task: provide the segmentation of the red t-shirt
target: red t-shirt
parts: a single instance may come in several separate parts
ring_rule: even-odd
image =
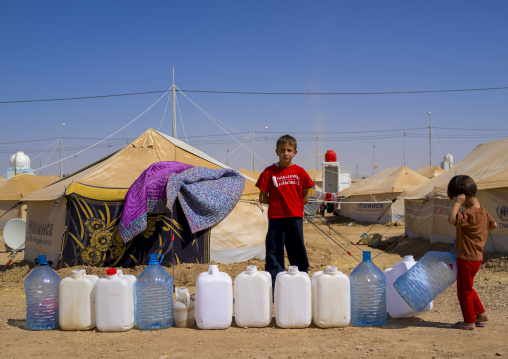
[[[314,186],[313,182],[306,171],[302,168],[294,164],[288,167],[278,167],[275,163],[264,170],[257,181],[256,186],[262,191],[268,193],[269,199],[268,218],[278,218],[303,217],[303,190]]]

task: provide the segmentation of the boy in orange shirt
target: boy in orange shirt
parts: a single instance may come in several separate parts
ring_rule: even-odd
[[[457,293],[464,321],[455,323],[452,328],[467,330],[473,330],[476,326],[483,327],[488,320],[488,316],[473,286],[474,277],[481,265],[483,258],[483,253],[489,230],[496,228],[497,224],[487,211],[480,204],[477,197],[477,185],[471,177],[464,175],[459,175],[452,178],[449,183],[447,193],[449,198],[455,200],[454,205],[448,219],[449,223],[456,226],[456,237],[455,252],[457,268]],[[466,208],[459,213],[461,207]]]

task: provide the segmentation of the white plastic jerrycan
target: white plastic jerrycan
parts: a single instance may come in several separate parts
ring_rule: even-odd
[[[194,301],[191,300],[189,292],[187,288],[183,287],[178,287],[180,288],[176,288],[176,299],[173,304],[174,318],[176,327],[184,328],[193,326],[195,322],[194,315]]]
[[[197,326],[202,329],[226,329],[232,324],[233,302],[233,293],[231,277],[226,273],[219,271],[217,265],[210,265],[208,271],[199,274],[196,281],[195,304],[195,313]]]
[[[265,271],[257,271],[257,267],[253,265],[249,265],[246,270],[235,277],[234,284],[235,312],[235,321],[238,326],[245,327],[264,327],[270,324],[272,319],[272,281],[270,273]]]
[[[282,328],[304,328],[309,326],[312,320],[311,289],[311,280],[306,272],[300,272],[297,266],[290,266],[288,270],[277,274],[275,285],[275,308],[276,324]]]
[[[349,325],[351,317],[350,288],[350,282],[348,276],[337,270],[337,266],[327,266],[325,271],[318,271],[313,274],[311,279],[312,289],[312,315],[314,323],[318,326],[323,328],[338,327],[344,327]]]
[[[387,311],[392,318],[403,318],[416,316],[425,312],[430,311],[433,307],[433,302],[430,302],[422,311],[416,311],[411,308],[395,289],[393,285],[395,281],[417,263],[414,259],[412,255],[405,255],[404,260],[394,264],[393,268],[389,268],[384,271],[386,279],[386,297]]]
[[[106,277],[98,280],[96,284],[95,295],[95,302],[96,324],[97,329],[101,331],[127,331],[136,325],[135,316],[135,285],[136,277],[132,275],[123,275],[114,269],[108,269]]]
[[[62,279],[59,285],[59,321],[60,327],[64,330],[87,330],[95,327],[95,285],[99,278],[97,275],[87,275],[85,269],[77,269],[72,271],[71,276]]]

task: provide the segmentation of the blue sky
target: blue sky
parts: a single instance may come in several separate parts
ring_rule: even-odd
[[[320,164],[327,149],[334,149],[342,166],[351,166],[353,174],[371,175],[374,161],[379,170],[404,164],[413,170],[429,164],[429,110],[432,114],[432,164],[439,164],[449,151],[458,163],[479,144],[507,137],[507,90],[381,95],[252,95],[185,92],[191,90],[307,93],[312,92],[352,93],[508,87],[507,54],[508,2],[502,1],[292,1],[4,1],[0,3],[0,30],[2,54],[0,58],[0,102],[102,95],[164,90],[171,86],[171,68],[175,67],[175,84],[193,101],[218,120],[245,136],[255,129],[255,170],[265,168],[265,150],[268,164],[276,160],[273,150],[277,138],[288,132],[300,141],[295,162],[308,169]],[[32,158],[32,169],[59,161],[58,139],[62,130],[64,157],[71,156],[63,165],[64,173],[69,173],[120,148],[149,128],[160,129],[171,136],[171,112],[169,106],[163,119],[167,96],[159,101],[151,110],[100,146],[77,155],[72,155],[110,135],[130,122],[160,98],[162,93],[144,95],[76,100],[0,104],[0,169],[5,172],[10,156],[21,149]],[[235,168],[252,170],[251,138],[241,147],[182,95],[178,94],[178,137]],[[42,174],[59,174],[59,164],[42,169]],[[404,150],[403,129],[407,129]]]

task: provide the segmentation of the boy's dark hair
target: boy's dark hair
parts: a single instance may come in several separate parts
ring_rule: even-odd
[[[476,197],[477,192],[477,188],[476,184],[473,179],[469,176],[465,175],[458,175],[453,177],[450,181],[448,185],[447,194],[450,199],[452,199],[462,194],[466,195],[468,197]]]
[[[277,141],[276,146],[277,150],[280,144],[288,144],[293,147],[294,147],[294,150],[297,150],[297,143],[296,139],[288,134],[287,134],[283,136],[281,136]]]

